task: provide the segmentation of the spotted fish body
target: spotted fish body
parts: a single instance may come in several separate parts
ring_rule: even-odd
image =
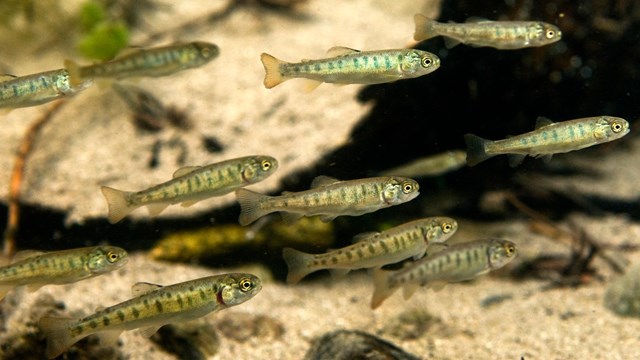
[[[440,65],[440,59],[435,55],[425,51],[410,49],[367,51],[360,51],[336,46],[328,51],[339,56],[316,60],[304,60],[299,63],[290,63],[279,60],[269,54],[263,53],[261,58],[266,73],[264,82],[265,88],[272,88],[280,83],[293,78],[305,78],[315,81],[315,87],[322,82],[344,84],[374,84],[390,82],[402,79],[413,78],[428,74],[436,70]]]
[[[232,192],[238,188],[262,181],[276,171],[278,167],[277,160],[269,156],[256,155],[232,159],[204,166],[193,166],[181,168],[175,172],[173,179],[145,190],[134,192],[121,191],[105,186],[101,188],[109,207],[109,221],[113,223],[118,222],[132,211],[141,206],[149,206],[149,210],[152,215],[157,215],[170,204],[182,203],[183,206],[189,206],[201,200],[214,196],[220,196]]]
[[[356,216],[376,211],[380,209],[408,202],[419,195],[419,185],[415,180],[399,177],[377,177],[343,181],[324,176],[318,176],[312,183],[312,189],[300,192],[284,193],[280,196],[267,196],[244,189],[237,189],[236,194],[242,209],[238,222],[242,225],[248,225],[263,216],[275,212],[282,212],[285,222],[293,222],[303,216],[321,215],[323,221],[330,221],[339,216],[345,215]]]
[[[25,285],[33,291],[44,285],[53,284],[67,284],[99,275],[119,268],[127,263],[128,255],[126,251],[118,247],[106,246],[96,246],[49,252],[25,251],[17,253],[11,264],[0,268],[0,299],[4,297],[12,288]]]
[[[52,101],[63,97],[72,95],[85,89],[92,83],[90,80],[80,82],[75,85],[71,84],[67,70],[63,69],[59,69],[20,77],[3,77],[0,83],[0,108],[13,108],[28,107],[37,105]]]
[[[460,43],[481,47],[485,46],[500,49],[517,49],[544,46],[560,40],[562,35],[560,29],[553,25],[544,22],[528,21],[492,21],[481,19],[471,19],[465,23],[441,23],[431,20],[420,14],[414,15],[415,25],[414,40],[420,41],[439,36],[444,36],[446,45],[450,48]]]
[[[384,171],[380,175],[388,176],[397,175],[415,178],[433,176],[437,176],[457,169],[463,166],[466,162],[466,153],[462,150],[453,150],[436,154],[421,158],[404,165]]]
[[[330,251],[326,253],[313,255],[305,253],[289,248],[283,249],[283,257],[289,268],[287,283],[296,283],[309,273],[323,269],[331,269],[333,276],[343,276],[353,269],[380,267],[387,264],[392,264],[410,257],[421,258],[425,253],[429,244],[441,243],[450,238],[457,229],[457,222],[453,219],[445,217],[431,217],[406,223],[379,233],[362,234],[355,243],[344,248]]]
[[[136,77],[157,77],[170,75],[180,71],[201,66],[216,58],[219,54],[219,49],[217,45],[204,42],[192,42],[184,44],[179,44],[139,50],[122,56],[110,61],[93,65],[81,66],[69,60],[65,61],[65,66],[71,75],[71,82],[76,83],[85,79],[99,78],[120,79]]]
[[[116,305],[100,310],[93,314],[81,319],[71,319],[48,317],[42,318],[39,324],[47,339],[47,357],[53,358],[63,353],[72,345],[86,336],[97,333],[107,334],[113,338],[119,336],[121,331],[140,328],[143,335],[148,337],[154,334],[161,326],[172,323],[192,320],[245,302],[257,294],[262,286],[259,278],[251,274],[232,273],[212,276],[166,286],[144,283],[136,283],[132,289],[136,297]]]
[[[377,270],[374,274],[374,293],[372,299],[371,307],[375,309],[400,286],[404,286],[404,299],[408,298],[414,293],[418,286],[431,286],[437,289],[449,282],[457,282],[471,279],[502,267],[514,259],[517,253],[515,244],[507,240],[495,239],[484,239],[451,245],[442,251],[426,257],[398,271],[391,271]]]
[[[629,124],[625,119],[608,116],[599,116],[554,123],[544,118],[538,118],[536,130],[501,140],[493,141],[481,138],[472,134],[465,135],[465,141],[467,145],[467,164],[472,166],[496,155],[505,154],[511,154],[509,161],[512,166],[519,164],[526,155],[537,157],[545,157],[549,159],[551,155],[577,150],[618,139],[626,135],[629,131]]]

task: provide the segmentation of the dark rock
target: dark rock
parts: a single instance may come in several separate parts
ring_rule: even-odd
[[[338,330],[324,335],[318,339],[305,356],[304,360],[391,360],[395,359],[400,360],[416,360],[420,358],[406,352],[392,344],[375,336],[360,331]]]

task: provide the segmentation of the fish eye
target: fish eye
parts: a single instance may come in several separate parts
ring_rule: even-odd
[[[410,183],[404,183],[402,189],[404,193],[408,193],[412,192],[414,188],[412,184]]]
[[[428,57],[423,57],[421,63],[423,67],[428,67],[432,65],[432,59]]]
[[[272,166],[271,162],[267,160],[263,160],[261,164],[261,165],[263,171],[268,171],[271,167]]]
[[[509,245],[505,246],[505,251],[507,256],[511,256],[515,251],[515,247],[512,245]]]
[[[245,292],[251,290],[254,286],[253,282],[251,280],[247,279],[242,279],[240,282],[240,287],[241,291]]]
[[[555,35],[555,31],[553,30],[547,30],[546,35],[547,38],[550,39],[554,37]]]
[[[453,227],[450,223],[445,223],[442,225],[442,229],[444,233],[447,233],[451,231]]]
[[[119,258],[119,255],[116,253],[112,251],[111,251],[107,253],[107,257],[108,261],[112,263],[116,262]]]
[[[621,123],[617,121],[615,121],[611,124],[611,128],[614,133],[618,133],[623,130],[623,127]]]

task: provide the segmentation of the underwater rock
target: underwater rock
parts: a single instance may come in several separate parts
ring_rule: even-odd
[[[312,347],[305,356],[304,360],[352,360],[356,359],[377,360],[418,360],[419,358],[404,351],[391,343],[369,334],[360,331],[338,330],[324,335],[316,341]]]
[[[604,297],[604,304],[608,309],[621,316],[628,317],[640,317],[640,264],[630,267],[624,275],[612,281],[608,287]]]
[[[204,360],[215,355],[220,345],[220,341],[215,330],[214,326],[203,321],[188,321],[190,322],[167,325],[160,328],[157,333],[150,339],[166,351],[174,354],[181,359]]]

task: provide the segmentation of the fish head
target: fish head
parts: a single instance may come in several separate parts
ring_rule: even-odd
[[[622,137],[629,133],[630,129],[629,124],[626,120],[621,118],[608,116],[602,116],[596,120],[596,126],[593,134],[595,138],[598,142],[606,142],[614,140]]]
[[[122,248],[110,246],[97,246],[89,254],[85,266],[93,273],[97,274],[111,271],[121,267],[127,263],[128,259],[128,253]]]
[[[419,185],[415,180],[407,178],[397,177],[390,177],[385,183],[383,188],[382,195],[385,202],[390,205],[401,204],[412,200],[419,195]]]
[[[488,260],[489,258],[489,265],[491,269],[496,269],[500,268],[504,266],[515,258],[517,254],[517,250],[514,243],[506,240],[494,239],[489,246],[487,250]]]
[[[530,39],[531,44],[539,45],[544,44],[550,44],[556,42],[560,40],[562,36],[562,32],[557,26],[550,24],[542,22],[538,22],[534,24],[533,39]]]
[[[425,240],[426,244],[435,243],[440,243],[444,242],[450,238],[457,230],[458,226],[457,221],[451,218],[447,217],[434,217],[432,221],[427,224],[425,224],[426,228],[426,238]]]
[[[212,60],[218,56],[220,52],[219,48],[217,45],[205,42],[194,42],[193,45],[197,52],[199,57],[202,61],[204,63],[208,62]]]
[[[229,274],[225,274],[220,283],[218,298],[227,306],[231,306],[240,304],[250,299],[260,291],[262,287],[261,280],[255,275],[243,273],[231,273]]]
[[[411,49],[405,53],[403,58],[400,63],[400,68],[404,77],[409,78],[417,77],[428,74],[436,70],[440,67],[440,59],[436,55],[426,51]]]
[[[247,158],[243,165],[242,172],[243,180],[247,183],[255,183],[263,180],[273,174],[278,169],[279,163],[275,158],[268,156],[252,156]]]

